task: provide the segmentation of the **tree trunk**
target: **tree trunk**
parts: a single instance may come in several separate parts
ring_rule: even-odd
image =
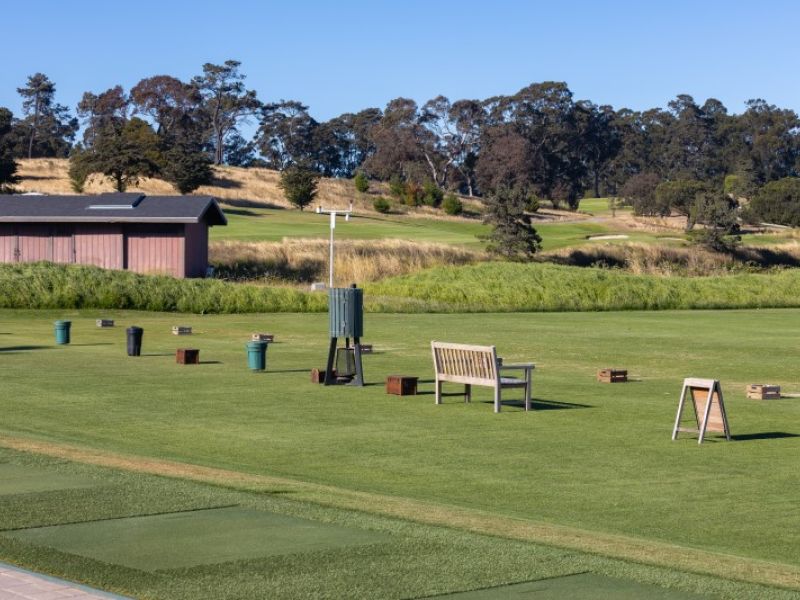
[[[600,197],[599,186],[599,174],[598,170],[594,170],[594,197],[596,198]]]

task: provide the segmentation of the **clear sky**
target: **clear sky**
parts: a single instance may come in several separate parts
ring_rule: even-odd
[[[678,93],[688,93],[700,102],[711,96],[721,100],[731,112],[742,112],[744,100],[755,97],[800,112],[800,34],[800,2],[788,0],[559,1],[509,0],[338,0],[322,1],[172,0],[124,2],[87,0],[3,0],[0,42],[0,104],[19,114],[20,102],[16,90],[35,71],[46,73],[57,85],[57,100],[73,109],[84,91],[100,92],[118,83],[128,89],[143,77],[166,73],[187,80],[200,72],[202,63],[239,59],[248,84],[262,100],[297,99],[310,106],[310,113],[319,120],[373,106],[382,107],[391,99],[402,95],[422,102],[441,93],[453,100],[513,93],[529,83],[549,80],[566,81],[578,99],[636,109],[662,107]]]

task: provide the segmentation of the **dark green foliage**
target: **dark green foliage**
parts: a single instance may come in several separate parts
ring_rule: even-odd
[[[656,205],[664,210],[668,209],[677,213],[688,217],[686,230],[691,230],[695,223],[693,216],[695,213],[695,201],[698,194],[708,191],[708,187],[705,183],[694,180],[675,180],[660,183],[655,190],[655,199]]]
[[[447,194],[444,198],[442,203],[442,207],[445,213],[452,216],[459,215],[463,212],[463,204],[457,196],[453,194]]]
[[[445,193],[432,181],[428,180],[423,184],[421,194],[422,192],[422,203],[431,207],[437,207],[441,205]]]
[[[627,180],[621,190],[621,194],[627,204],[632,205],[635,215],[652,216],[664,216],[669,213],[669,206],[660,205],[656,203],[655,192],[656,188],[660,182],[659,176],[653,173],[643,173],[634,175]]]
[[[720,252],[727,252],[732,250],[740,240],[737,216],[738,203],[722,192],[701,192],[696,197],[691,218],[693,222],[703,224],[704,228],[696,233],[693,237],[695,242]]]
[[[487,251],[498,256],[511,260],[523,261],[531,259],[540,248],[541,238],[532,225],[530,216],[526,212],[528,194],[525,190],[518,188],[500,187],[485,200],[486,206],[485,222],[493,226],[492,232],[488,237]]]
[[[179,193],[184,194],[190,193],[202,185],[211,183],[213,179],[213,173],[210,167],[210,161],[206,154],[183,144],[177,144],[162,153],[162,165],[160,171],[162,178],[172,184]]]
[[[366,175],[360,170],[354,177],[354,185],[356,190],[360,193],[366,193],[369,189],[369,181]]]
[[[93,169],[92,158],[92,153],[77,145],[73,150],[70,156],[68,175],[71,189],[75,192],[80,194],[84,192],[85,184]]]
[[[287,200],[292,204],[299,208],[301,211],[313,201],[316,196],[318,184],[320,177],[319,173],[307,168],[296,165],[292,165],[282,172],[278,185],[282,189]]]
[[[162,161],[159,138],[146,122],[137,118],[132,118],[118,130],[110,127],[98,132],[90,156],[87,160],[91,171],[102,173],[110,179],[118,192],[124,192],[129,185],[135,185],[141,176],[153,176],[159,173],[159,168]]]
[[[747,211],[747,220],[755,223],[764,222],[791,226],[795,227],[800,226],[800,178],[790,177],[768,183],[757,192],[752,199]]]
[[[745,198],[750,198],[754,191],[752,184],[746,176],[735,174],[725,176],[723,184],[724,193],[734,199]]]
[[[37,73],[28,77],[26,85],[16,89],[23,99],[22,105],[25,118],[15,123],[14,127],[17,137],[16,152],[18,156],[30,158],[37,157],[64,157],[68,155],[71,144],[78,129],[78,120],[70,116],[68,108],[55,102],[55,85],[45,74]]]
[[[390,194],[396,198],[401,199],[405,191],[405,185],[402,179],[397,175],[393,175],[389,180],[389,188]]]
[[[373,201],[373,208],[378,212],[384,214],[390,212],[392,205],[390,201],[386,198],[381,196],[377,198]]]
[[[10,184],[17,183],[16,173],[18,166],[13,156],[12,139],[10,135],[12,129],[13,115],[11,111],[4,107],[0,107],[0,189],[4,189]]]

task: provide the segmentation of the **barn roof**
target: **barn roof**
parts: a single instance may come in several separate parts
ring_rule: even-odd
[[[196,223],[205,221],[210,225],[227,225],[227,219],[214,198],[210,196],[151,196],[135,193],[109,193],[91,196],[21,195],[0,195],[0,222],[45,222],[50,223],[69,222],[116,223]]]

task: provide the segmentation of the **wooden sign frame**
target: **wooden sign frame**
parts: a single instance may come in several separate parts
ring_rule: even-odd
[[[720,382],[712,379],[688,378],[684,380],[674,427],[671,440],[676,440],[679,432],[692,433],[698,433],[698,444],[702,444],[706,431],[724,433],[726,440],[731,441],[730,432]],[[687,392],[688,392],[694,412],[697,428],[689,428],[680,426],[683,411],[686,404]]]

